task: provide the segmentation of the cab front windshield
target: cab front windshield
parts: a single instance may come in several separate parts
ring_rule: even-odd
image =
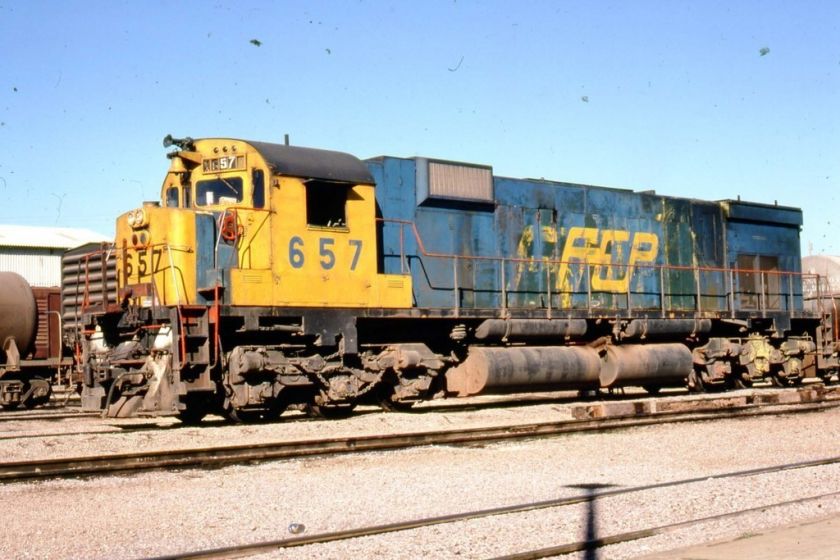
[[[205,206],[225,204],[233,204],[240,203],[243,199],[243,182],[241,177],[230,177],[228,178],[219,177],[209,180],[199,181],[196,186],[197,191],[196,196],[196,203],[201,206]]]

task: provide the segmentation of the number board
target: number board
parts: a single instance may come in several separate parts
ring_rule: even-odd
[[[241,169],[245,169],[245,155],[231,155],[214,158],[207,158],[203,159],[203,172],[208,173]]]
[[[332,238],[320,238],[318,241],[318,261],[322,269],[327,270],[333,269],[336,264],[336,254],[334,250],[336,239]],[[304,240],[300,237],[294,236],[289,239],[289,262],[293,268],[298,269],[303,268],[306,261],[306,255],[304,251]],[[362,249],[363,244],[362,240],[349,239],[347,244],[352,248],[353,252],[349,263],[346,263],[350,271],[355,271],[358,264]]]
[[[123,254],[123,263],[124,275],[127,280],[136,274],[141,283],[144,277],[152,275],[162,270],[161,263],[163,252],[161,249],[139,249],[135,251],[128,251]]]

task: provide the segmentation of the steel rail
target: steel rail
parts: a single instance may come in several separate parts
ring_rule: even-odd
[[[840,463],[840,456],[816,460],[763,467],[638,486],[607,490],[568,497],[548,500],[412,520],[276,540],[259,542],[156,557],[151,560],[208,560],[234,558],[263,553],[282,548],[291,548],[307,545],[320,544],[391,533],[502,515],[531,512],[545,509],[569,506],[622,495],[681,486],[715,480],[755,476]],[[607,537],[505,556],[500,558],[515,560],[544,557],[589,549],[651,536],[686,525],[735,515],[731,512],[726,514],[688,521]],[[790,503],[789,502],[753,508],[735,513],[742,513]],[[806,499],[830,496],[840,493],[836,492]],[[803,499],[789,501],[794,503]]]
[[[81,411],[71,412],[57,412],[53,413],[41,411],[43,412],[26,413],[28,412],[8,413],[0,413],[0,422],[15,421],[46,420],[57,420],[71,418],[95,417],[100,414],[96,412],[85,412]]]
[[[35,479],[86,476],[157,469],[212,467],[300,457],[389,450],[436,445],[460,445],[552,436],[571,433],[612,430],[669,423],[821,411],[840,406],[840,402],[830,402],[793,405],[752,405],[697,411],[662,412],[642,416],[638,415],[475,428],[470,429],[333,438],[313,440],[270,442],[260,444],[158,451],[98,456],[63,458],[0,463],[0,482],[11,482]]]
[[[840,496],[840,491],[836,491],[807,497],[777,502],[749,508],[673,523],[645,529],[617,534],[605,537],[576,542],[529,551],[496,557],[492,560],[533,560],[595,549],[655,536],[706,522],[721,520],[761,511],[762,512],[768,509],[800,504],[826,498]]]

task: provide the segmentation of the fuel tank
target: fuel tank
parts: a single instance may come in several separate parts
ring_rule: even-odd
[[[0,355],[2,362],[6,361],[6,350],[9,339],[13,339],[21,358],[27,355],[31,350],[36,338],[38,322],[37,317],[37,305],[32,289],[26,280],[18,274],[11,272],[0,272]]]
[[[559,388],[598,388],[601,363],[597,350],[587,347],[514,347],[506,348],[484,347],[472,347],[465,362],[446,372],[447,391],[463,396],[487,392],[509,392],[521,388],[532,388],[536,386]]]
[[[600,378],[602,387],[633,385],[639,385],[685,379],[691,372],[693,368],[692,354],[686,345],[676,343],[662,344],[609,346],[604,357]]]
[[[445,375],[447,391],[462,397],[482,393],[506,393],[520,389],[531,390],[538,388],[554,390],[567,389],[591,389],[651,384],[662,385],[681,385],[693,369],[692,353],[687,346],[677,343],[607,346],[602,352],[588,346],[518,347],[471,347],[466,359],[459,365],[448,370]]]

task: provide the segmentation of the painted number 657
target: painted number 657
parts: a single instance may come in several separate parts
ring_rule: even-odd
[[[335,267],[336,261],[336,256],[334,250],[336,239],[327,237],[318,239],[318,254],[320,267],[327,271]],[[295,236],[289,240],[289,262],[292,267],[298,269],[302,268],[305,264],[306,258],[304,251],[304,242],[302,238]],[[356,269],[362,249],[362,241],[352,239],[347,242],[353,250],[350,266],[351,272]]]

